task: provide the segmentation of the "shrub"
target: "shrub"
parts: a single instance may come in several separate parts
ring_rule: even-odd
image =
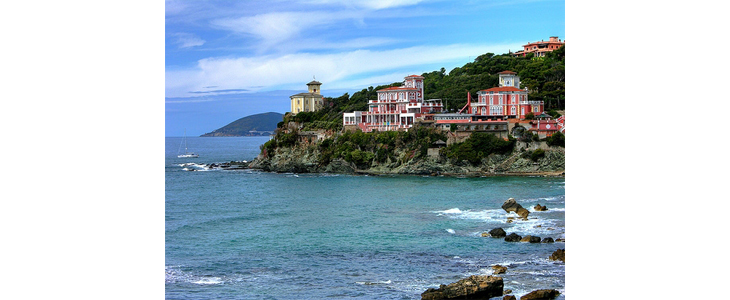
[[[550,146],[554,146],[565,147],[565,137],[562,133],[558,132],[555,132],[555,133],[545,139],[546,143]]]

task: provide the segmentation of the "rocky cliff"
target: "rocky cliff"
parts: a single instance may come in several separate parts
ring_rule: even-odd
[[[329,161],[323,161],[320,148],[315,145],[298,145],[290,147],[278,147],[273,152],[259,155],[248,167],[274,172],[315,173],[349,173],[372,174],[445,175],[487,176],[492,175],[564,175],[565,167],[565,153],[563,148],[555,147],[548,147],[544,151],[545,155],[535,160],[525,156],[527,147],[518,143],[512,153],[506,154],[492,154],[482,159],[480,164],[475,165],[465,161],[455,162],[442,156],[432,156],[408,159],[407,151],[395,151],[397,158],[381,162],[373,161],[367,166],[358,168],[356,164],[340,158],[333,159]]]

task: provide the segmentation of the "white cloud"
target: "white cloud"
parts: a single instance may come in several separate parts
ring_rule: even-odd
[[[318,54],[302,53],[279,56],[269,55],[263,56],[232,58],[226,57],[201,59],[195,68],[191,69],[166,72],[166,97],[190,97],[192,91],[199,91],[208,86],[216,86],[220,89],[248,89],[253,91],[280,89],[300,89],[314,75],[329,88],[352,88],[354,84],[362,84],[365,74],[374,74],[371,80],[383,81],[383,73],[391,73],[404,68],[430,64],[463,61],[487,52],[504,53],[510,48],[515,49],[520,45],[488,45],[454,44],[439,46],[424,46],[378,51],[358,50],[329,54]],[[362,85],[377,84],[377,81]],[[401,74],[400,78],[411,74]],[[422,70],[425,72],[434,70]]]
[[[178,45],[179,48],[186,48],[203,45],[205,42],[204,40],[193,34],[187,33],[175,33],[170,35],[176,37],[176,40],[173,42]]]
[[[330,0],[311,0],[309,1],[304,1],[307,3],[332,5],[337,4],[341,4],[352,7],[356,7],[376,10],[390,8],[414,5],[424,0],[352,0],[348,1]]]

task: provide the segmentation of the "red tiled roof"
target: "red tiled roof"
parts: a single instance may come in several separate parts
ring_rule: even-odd
[[[420,90],[416,88],[412,88],[406,87],[400,86],[402,87],[391,87],[383,89],[378,90],[377,92],[385,91],[398,90]]]
[[[406,76],[406,78],[415,77],[423,78],[423,76],[415,75],[408,75],[410,76]]]
[[[497,74],[517,74],[516,72],[512,72],[512,71],[505,70],[505,71],[500,72]]]
[[[488,92],[490,91],[495,92],[511,92],[509,91],[515,92],[519,91],[520,92],[525,92],[525,91],[514,87],[508,86],[504,87],[496,87],[484,90],[479,90]]]

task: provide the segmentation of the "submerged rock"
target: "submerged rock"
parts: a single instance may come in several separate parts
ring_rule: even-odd
[[[542,242],[543,243],[554,243],[554,242],[553,238],[549,237],[547,237],[543,239]]]
[[[515,233],[511,233],[505,237],[505,241],[510,242],[519,242],[522,238],[521,236]]]
[[[501,228],[497,228],[490,230],[489,233],[492,236],[490,237],[501,238],[506,236],[506,232]]]
[[[559,260],[565,262],[565,249],[558,249],[548,258],[551,260]]]
[[[503,278],[489,275],[473,275],[469,277],[447,285],[441,285],[438,289],[430,288],[421,294],[421,300],[427,300],[454,299],[486,299],[503,295]]]
[[[529,293],[521,297],[520,300],[549,300],[557,298],[560,294],[560,292],[554,289],[544,289],[540,290],[536,290]]]

